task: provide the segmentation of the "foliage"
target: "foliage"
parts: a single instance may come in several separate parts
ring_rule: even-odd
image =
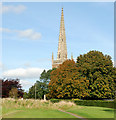
[[[41,81],[36,81],[35,85],[34,85],[29,89],[29,93],[28,94],[29,98],[35,98],[35,89],[36,91],[36,99],[42,99],[44,97],[44,93],[45,95],[47,90],[46,89],[45,83],[39,82]]]
[[[115,85],[116,81],[116,69],[113,65],[111,58],[109,55],[103,55],[103,53],[98,51],[91,51],[86,54],[82,55],[81,54],[78,58],[77,56],[77,60],[76,64],[73,60],[67,60],[64,62],[56,69],[51,72],[51,80],[49,83],[49,92],[48,96],[51,98],[66,99],[74,98],[85,99],[113,99],[114,97]]]
[[[49,94],[50,98],[61,98],[65,99],[81,97],[86,97],[88,94],[88,89],[87,91],[88,85],[88,81],[86,77],[82,76],[81,75],[78,71],[78,68],[73,60],[67,60],[56,69],[51,72],[51,80],[49,84]]]
[[[10,92],[12,88],[17,88],[18,92],[18,97],[22,97],[23,96],[23,92],[21,84],[19,83],[19,79],[2,79],[2,97],[9,97],[9,92]]]
[[[12,88],[9,93],[9,97],[13,98],[17,98],[18,96],[18,92],[17,88]]]
[[[50,73],[53,71],[51,69],[46,72],[46,70],[43,71],[40,76],[40,80],[45,82],[49,82],[50,78]]]
[[[62,99],[50,99],[51,102],[54,103],[60,102]]]
[[[110,101],[100,100],[73,100],[74,103],[78,105],[89,106],[96,106],[101,107],[114,108],[114,101]]]
[[[88,91],[89,95],[86,97],[84,98],[87,99],[101,99],[110,98],[114,98],[114,82],[115,84],[114,80],[116,79],[116,68],[113,67],[113,64],[110,56],[108,55],[103,55],[103,53],[98,51],[91,51],[87,53],[88,54],[80,55],[77,59],[77,66],[79,69],[80,74],[85,77],[89,80],[89,84]]]
[[[23,97],[24,99],[28,99],[29,97],[28,92],[24,92]]]
[[[67,100],[66,98],[65,101],[71,101],[78,105],[87,106],[94,106],[101,107],[114,108],[115,101],[113,99],[112,101],[108,100],[86,100],[72,99],[73,100],[69,99]],[[57,103],[63,100],[64,102],[64,99],[51,99],[49,100],[53,103]]]
[[[48,70],[47,73],[45,69],[41,74],[40,77],[40,81],[36,81],[35,85],[34,85],[29,89],[28,98],[35,98],[35,87],[36,89],[36,98],[39,99],[43,99],[44,97],[44,95],[48,94],[49,90],[48,89],[48,84],[50,80],[50,74],[52,71],[53,70]]]

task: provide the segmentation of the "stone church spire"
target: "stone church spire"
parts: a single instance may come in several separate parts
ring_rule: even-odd
[[[55,61],[52,53],[52,68],[56,68],[66,60],[67,60],[67,51],[66,38],[65,31],[64,20],[63,9],[62,7],[61,15],[60,28],[59,38],[58,47],[57,58]]]
[[[59,38],[58,49],[57,56],[57,60],[65,61],[67,58],[67,49],[66,40],[65,29],[64,20],[63,7],[62,9],[61,15],[60,28]]]

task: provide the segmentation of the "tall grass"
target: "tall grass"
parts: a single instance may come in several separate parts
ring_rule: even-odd
[[[54,108],[61,109],[68,109],[74,106],[76,106],[76,104],[72,102],[68,101],[70,102],[66,101],[61,101],[57,103],[53,103]]]
[[[25,108],[34,109],[32,108],[43,109],[65,109],[69,108],[73,106],[76,106],[76,104],[72,102],[62,101],[58,103],[53,103],[49,101],[40,100],[28,99],[23,99],[25,100],[19,99],[7,98],[3,98],[2,101],[2,107],[5,108],[13,108],[18,109]]]

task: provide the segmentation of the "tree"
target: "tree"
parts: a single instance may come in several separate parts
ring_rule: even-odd
[[[80,74],[87,78],[89,81],[89,86],[88,88],[89,92],[89,96],[85,98],[90,99],[97,99],[114,98],[114,85],[115,81],[114,81],[116,77],[115,75],[116,70],[113,66],[113,64],[110,56],[108,55],[103,55],[103,53],[98,51],[91,51],[86,54],[82,55],[81,54],[78,58],[77,56],[77,66],[79,69]]]
[[[78,71],[78,67],[77,67],[75,62],[72,60],[67,60],[56,69],[51,72],[51,79],[49,83],[49,92],[48,96],[51,98],[66,98],[64,99],[71,98],[75,98],[79,97],[79,98],[88,96],[88,90],[86,90],[88,87],[88,81],[86,77],[82,76],[81,75]]]
[[[12,88],[9,93],[9,97],[13,98],[17,98],[18,96],[18,92],[17,88]]]
[[[4,98],[9,97],[9,92],[10,92],[12,88],[17,88],[18,92],[18,97],[23,97],[23,92],[21,84],[19,83],[19,79],[2,79],[2,97],[6,97]]]
[[[49,90],[48,91],[48,86],[50,79],[50,73],[53,71],[51,69],[46,72],[46,70],[43,71],[40,76],[40,80],[39,81],[37,80],[35,84],[29,89],[29,93],[28,94],[29,98],[35,98],[35,86],[36,88],[36,98],[39,99],[37,98],[42,99],[43,99],[45,94],[48,94]]]
[[[28,92],[24,92],[23,97],[24,99],[28,99],[29,97]]]
[[[77,60],[76,64],[73,60],[67,60],[56,69],[51,72],[51,80],[49,83],[49,94],[48,94],[50,98],[73,98],[90,99],[110,99],[114,98],[115,85],[116,81],[116,69],[113,65],[111,58],[109,55],[103,55],[103,53],[98,51],[91,51],[86,54],[82,55],[81,54],[78,58],[77,56]]]

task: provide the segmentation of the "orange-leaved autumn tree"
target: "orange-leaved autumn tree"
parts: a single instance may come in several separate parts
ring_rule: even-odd
[[[78,71],[80,71],[77,69],[79,69],[76,65],[76,63],[72,60],[67,60],[56,69],[51,72],[51,79],[49,83],[49,92],[48,96],[51,98],[66,98],[64,99],[71,98],[80,98],[88,96],[89,91],[88,90],[89,80],[87,80],[87,78],[81,75]]]

